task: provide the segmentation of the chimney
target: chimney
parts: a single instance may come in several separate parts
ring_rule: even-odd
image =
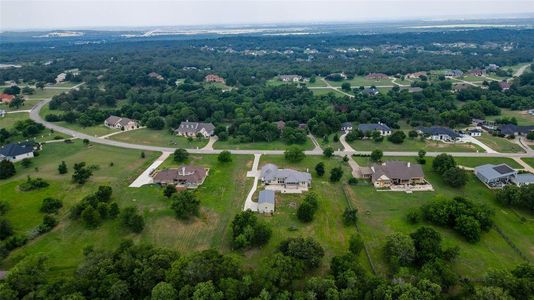
[[[411,164],[411,162],[408,162],[407,165],[408,168],[410,168]]]

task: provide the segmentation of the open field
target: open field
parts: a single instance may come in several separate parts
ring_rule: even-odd
[[[296,144],[290,145],[280,140],[276,140],[271,142],[262,142],[240,143],[234,142],[231,137],[226,141],[217,141],[213,146],[214,149],[222,149],[245,150],[284,150],[294,145],[299,147],[304,150],[311,150],[315,147],[312,142],[308,137],[305,144]]]
[[[3,117],[0,117],[0,128],[12,128],[15,124],[16,122],[21,121],[28,119],[29,119],[28,114],[29,113],[10,113],[12,114],[7,114]]]
[[[377,149],[384,151],[417,151],[422,149],[428,152],[478,152],[484,152],[484,150],[477,145],[464,143],[449,144],[437,141],[432,141],[426,140],[422,141],[418,138],[412,139],[406,138],[402,144],[395,144],[388,141],[386,136],[382,142],[377,143],[372,140],[357,140],[349,143],[356,151],[371,151]]]
[[[534,158],[522,158],[522,160],[532,167],[534,168]]]
[[[445,246],[460,246],[460,254],[453,268],[465,277],[478,278],[490,269],[499,268],[506,268],[521,263],[522,260],[495,230],[483,234],[481,241],[475,244],[468,243],[452,230],[423,223],[415,225],[409,224],[406,220],[407,212],[418,207],[436,197],[447,197],[462,196],[477,203],[483,203],[494,209],[496,214],[494,218],[495,222],[520,250],[528,256],[534,257],[534,226],[532,222],[523,223],[518,215],[511,210],[500,206],[495,200],[494,192],[488,189],[471,174],[467,185],[461,189],[456,189],[446,186],[438,175],[431,171],[432,158],[427,158],[427,163],[423,166],[427,180],[434,186],[435,192],[415,192],[411,194],[396,192],[377,192],[370,186],[359,186],[351,187],[352,192],[351,197],[354,204],[359,210],[360,229],[369,248],[372,259],[379,272],[383,274],[388,274],[388,267],[383,258],[383,248],[386,236],[394,232],[412,233],[421,225],[430,225],[442,234]],[[395,158],[399,159],[416,161],[410,158]],[[362,163],[361,158],[355,157]]]
[[[505,163],[509,165],[510,167],[520,169],[523,167],[511,158],[487,157],[454,157],[457,164],[462,166],[472,168],[485,164],[498,164]],[[361,156],[353,156],[353,158],[358,164],[363,165],[367,165],[371,164],[369,157]],[[409,157],[385,157],[383,160],[391,159],[402,160],[413,160]],[[430,158],[427,156],[427,165]]]
[[[393,86],[395,84],[393,84],[391,79],[381,80],[371,80],[364,77],[366,76],[357,76],[350,80],[338,81],[328,81],[332,86],[339,87],[345,82],[349,82],[352,88],[356,88],[362,86],[380,86],[389,85]]]
[[[170,133],[167,129],[159,130],[153,130],[144,128],[125,132],[109,137],[109,139],[130,143],[168,147],[185,148],[189,148],[191,149],[204,147],[207,143],[209,139],[198,139],[194,138],[190,143],[185,137],[180,137]]]
[[[509,153],[520,153],[524,152],[523,148],[516,144],[511,142],[505,138],[497,137],[484,132],[481,136],[476,138],[492,149],[498,152]]]
[[[327,95],[331,93],[338,97],[345,97],[347,96],[336,89],[326,88],[327,87],[320,89],[311,89],[312,93],[317,96]]]
[[[42,142],[55,139],[55,137],[59,137],[66,138],[67,136],[63,134],[58,132],[54,132],[48,129],[44,129],[39,135],[29,138],[24,137],[20,135],[8,138],[10,142],[16,142],[26,140],[33,140],[37,142]],[[29,119],[28,113],[11,113],[0,119],[0,128],[5,128],[9,130],[12,129],[17,121],[21,121]]]
[[[518,125],[534,125],[534,116],[527,113],[527,111],[515,111],[507,109],[501,109],[501,115],[497,116],[488,116],[487,119],[489,120],[493,120],[504,117],[514,117],[518,120]]]

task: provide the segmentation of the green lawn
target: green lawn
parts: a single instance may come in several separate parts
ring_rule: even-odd
[[[33,137],[27,138],[20,135],[14,136],[9,138],[9,142],[15,142],[27,140],[31,139],[37,142],[42,142],[55,139],[55,137],[59,137],[66,138],[67,136],[61,133],[55,132],[48,129],[44,129],[40,134]],[[6,116],[0,119],[0,128],[11,129],[17,121],[21,121],[29,119],[28,113],[15,113],[11,114],[6,114]]]
[[[306,86],[311,87],[326,87],[326,83],[320,78],[318,76],[315,81],[316,82],[308,82],[307,81]]]
[[[521,158],[521,160],[522,160],[532,167],[534,168],[534,158]]]
[[[21,121],[25,120],[29,118],[28,113],[10,113],[12,114],[7,114],[3,117],[0,117],[0,128],[12,128],[17,121]]]
[[[455,144],[449,144],[437,141],[430,141],[428,140],[422,141],[418,138],[412,139],[406,138],[402,144],[395,144],[388,141],[386,136],[383,141],[378,143],[368,139],[364,140],[357,140],[349,144],[357,151],[371,151],[377,149],[384,151],[418,151],[422,149],[428,152],[484,152],[483,149],[476,145],[472,144],[459,143]]]
[[[409,210],[418,207],[436,197],[446,197],[463,196],[477,203],[484,203],[494,209],[496,214],[494,219],[496,223],[524,254],[534,257],[534,222],[522,223],[519,217],[511,210],[502,207],[495,201],[494,192],[488,189],[476,179],[474,175],[470,175],[470,179],[467,185],[461,189],[456,189],[446,186],[438,175],[431,171],[432,158],[427,158],[427,163],[424,168],[426,178],[434,186],[435,192],[415,192],[411,194],[396,192],[377,192],[370,186],[361,186],[351,187],[353,193],[351,197],[354,204],[359,209],[360,223],[360,228],[371,253],[372,260],[381,274],[388,274],[388,267],[383,258],[383,248],[386,235],[397,231],[407,233],[415,231],[419,226],[428,224],[411,225],[405,220],[406,214]],[[509,268],[523,261],[495,230],[483,234],[482,239],[479,243],[473,244],[465,242],[463,238],[449,229],[434,226],[442,235],[446,246],[456,245],[460,247],[460,255],[453,267],[465,277],[479,278],[490,269],[499,268]],[[362,165],[365,158],[355,157]],[[396,158],[407,160],[416,161],[411,158]]]
[[[328,136],[328,142],[325,142],[323,138],[317,137],[316,138],[318,142],[323,150],[328,147],[332,147],[334,150],[335,151],[339,150],[343,150],[343,148],[342,144],[338,141],[339,142],[334,142],[334,136],[337,134],[338,138],[342,135],[341,134],[340,132],[338,133],[333,133]]]
[[[283,150],[287,149],[292,146],[287,144],[280,140],[269,142],[262,142],[240,143],[235,141],[230,137],[227,141],[218,141],[214,143],[213,148],[216,149],[221,149],[244,150]],[[305,144],[293,144],[304,150],[313,150],[314,146],[311,140],[308,137]]]
[[[479,140],[492,149],[498,152],[507,153],[520,153],[524,152],[523,148],[516,144],[511,142],[505,138],[493,136],[487,133],[483,133],[481,137],[475,137]]]
[[[472,168],[485,164],[498,164],[505,163],[509,165],[510,167],[520,169],[523,167],[511,158],[491,157],[454,157],[454,158],[458,165],[467,167]],[[371,162],[368,156],[353,156],[353,158],[358,164],[363,165],[370,165]],[[384,160],[393,160],[411,160],[415,158],[410,157],[385,157]]]
[[[154,130],[143,128],[122,133],[109,137],[109,139],[130,143],[148,145],[193,149],[205,147],[209,139],[194,139],[190,142],[184,137],[180,137],[170,133],[168,130]]]
[[[380,80],[371,80],[364,77],[366,76],[357,76],[350,80],[340,81],[327,81],[333,86],[339,87],[345,82],[349,82],[352,88],[357,88],[361,86],[383,86],[388,85],[392,86],[394,85],[391,80],[392,79]]]
[[[318,96],[327,95],[331,93],[336,96],[339,97],[346,97],[346,95],[336,90],[329,88],[322,88],[320,89],[311,89],[312,93],[316,96]]]
[[[519,125],[534,125],[534,116],[527,113],[527,111],[515,111],[507,109],[501,109],[501,115],[497,116],[488,116],[487,119],[489,120],[493,120],[504,117],[515,117],[517,120]]]

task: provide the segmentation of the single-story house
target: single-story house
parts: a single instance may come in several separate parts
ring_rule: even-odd
[[[348,132],[353,130],[353,126],[351,122],[345,122],[343,123],[342,123],[340,127],[340,131],[344,132]]]
[[[275,208],[275,192],[272,190],[264,190],[259,192],[258,205],[258,212],[263,213],[273,213]]]
[[[225,79],[217,75],[213,74],[207,74],[204,79],[206,83],[207,82],[212,82],[221,83],[225,83]]]
[[[418,79],[422,76],[427,76],[427,73],[423,71],[422,72],[418,72],[407,74],[405,77],[409,79]]]
[[[193,122],[189,122],[187,119],[185,122],[181,122],[180,126],[173,131],[180,136],[195,137],[199,134],[206,138],[208,138],[214,134],[215,126],[211,123]]]
[[[507,136],[518,135],[527,135],[529,132],[534,131],[534,126],[520,126],[513,124],[504,124],[497,127],[497,131]]]
[[[421,165],[403,161],[386,161],[381,164],[376,164],[371,167],[371,181],[376,188],[389,188],[393,186],[408,185],[417,185],[428,184],[424,178],[424,174]]]
[[[485,73],[485,71],[480,69],[474,69],[472,70],[471,70],[467,73],[470,75],[479,77],[484,75]]]
[[[159,80],[164,80],[164,77],[161,75],[155,72],[151,72],[147,75],[151,78],[153,78]]]
[[[10,104],[11,102],[15,97],[14,95],[6,94],[7,93],[4,93],[0,94],[0,102],[6,104]]]
[[[361,91],[362,94],[365,95],[371,96],[375,96],[379,94],[379,90],[376,88],[370,87],[372,88],[366,88]]]
[[[298,82],[302,80],[303,78],[302,76],[298,75],[279,75],[278,77],[281,81],[286,82]]]
[[[375,80],[382,80],[389,79],[389,76],[385,74],[381,73],[371,73],[366,76],[366,79]]]
[[[115,116],[111,115],[113,116],[109,116],[104,122],[105,127],[121,129],[125,131],[135,129],[139,127],[139,123],[135,120],[132,119]]]
[[[478,129],[470,129],[466,131],[469,136],[476,137],[480,137],[482,134],[482,130]]]
[[[534,174],[528,173],[521,173],[523,174],[518,174],[512,178],[512,182],[516,185],[518,186],[522,186],[527,185],[534,184]]]
[[[456,141],[460,139],[460,134],[449,128],[434,126],[432,127],[423,127],[418,129],[419,133],[422,134],[432,140],[439,141]]]
[[[203,183],[208,174],[209,169],[202,167],[192,166],[181,166],[177,168],[174,168],[162,170],[153,175],[153,182],[162,185],[167,185],[171,184],[179,187],[183,187],[191,189],[197,188],[199,186]]]
[[[511,85],[509,82],[505,81],[501,81],[500,83],[499,81],[499,86],[503,92],[504,91],[505,91],[510,89]]]
[[[507,184],[511,183],[513,178],[517,175],[517,171],[513,169],[506,164],[492,165],[494,164],[486,164],[474,168],[474,173],[477,177],[477,178],[490,187],[502,187]]]
[[[302,172],[290,169],[279,169],[276,165],[272,164],[267,164],[262,167],[260,176],[261,182],[268,186],[273,187],[269,189],[291,190],[295,190],[304,191],[311,187],[311,183],[312,177],[310,173],[306,172]]]
[[[464,74],[461,70],[457,70],[457,69],[455,70],[450,70],[445,72],[444,74],[445,76],[454,77],[460,77],[464,75]]]
[[[358,130],[365,134],[368,132],[372,132],[376,131],[380,132],[381,136],[387,136],[392,134],[392,131],[390,127],[383,123],[365,123],[363,124],[359,124],[358,126]]]
[[[285,123],[283,120],[279,120],[281,121],[276,122],[277,129],[282,130],[284,129],[286,124]]]
[[[8,144],[0,148],[0,161],[5,160],[9,161],[14,162],[20,161],[26,158],[33,158],[35,150],[34,143],[30,142],[25,142],[21,143],[14,143]]]

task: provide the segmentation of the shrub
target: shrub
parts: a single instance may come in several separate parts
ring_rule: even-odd
[[[320,266],[321,260],[324,256],[324,250],[319,243],[310,237],[306,238],[299,237],[295,238],[289,238],[281,242],[278,248],[279,251],[286,256],[291,257],[303,263],[303,264],[308,270],[315,269]]]
[[[311,192],[306,195],[306,196],[301,204],[297,210],[297,218],[303,222],[311,222],[318,208],[318,203],[317,196],[315,193]]]
[[[43,199],[42,204],[40,210],[41,212],[50,214],[51,213],[57,213],[63,206],[62,201],[58,199],[48,197],[48,198]]]
[[[318,176],[321,177],[324,175],[325,171],[325,166],[323,162],[319,162],[315,167],[315,170]]]
[[[393,143],[395,144],[399,144],[403,143],[406,137],[406,134],[402,131],[395,131],[393,134],[388,137],[388,140]]]
[[[264,245],[270,238],[272,234],[272,230],[265,224],[259,221],[258,220],[256,215],[251,211],[247,210],[236,215],[233,220],[231,225],[232,231],[232,240],[233,248],[238,249]]]
[[[187,160],[189,155],[189,153],[184,149],[176,149],[174,152],[173,159],[174,157],[174,161],[179,162],[183,162]]]
[[[378,162],[382,159],[383,155],[383,152],[381,150],[377,149],[376,149],[374,150],[373,150],[370,156],[370,160],[374,162]]]
[[[334,153],[334,149],[332,147],[328,147],[324,149],[323,154],[326,158],[328,158],[332,157]]]
[[[49,184],[41,178],[38,178],[32,179],[29,175],[26,182],[19,185],[19,189],[22,191],[30,191],[38,189],[41,189],[49,186]]]
[[[290,146],[284,153],[284,155],[285,159],[291,162],[298,162],[302,161],[305,157],[303,150],[296,146]]]
[[[357,256],[359,255],[364,248],[364,243],[360,235],[358,234],[351,236],[349,242],[349,251],[353,254]]]
[[[43,218],[43,222],[38,226],[37,231],[40,235],[41,234],[51,231],[58,223],[58,221],[53,217],[49,215],[45,215]]]
[[[230,151],[224,150],[218,156],[218,161],[224,163],[231,162],[232,160],[232,156]]]
[[[6,179],[13,176],[16,172],[14,164],[10,161],[6,160],[2,160],[1,162],[0,160],[0,179]]]
[[[196,197],[194,193],[186,190],[176,194],[172,195],[171,209],[174,210],[176,217],[180,219],[187,219],[193,216],[197,216],[199,212],[200,202]]]
[[[125,227],[132,232],[136,233],[140,233],[144,228],[145,224],[144,219],[138,212],[137,207],[133,206],[131,206],[123,209],[120,215],[121,224]]]
[[[352,177],[348,180],[348,184],[351,185],[357,185],[359,181],[358,180],[357,178],[353,177]]]
[[[62,161],[58,167],[58,170],[59,174],[66,174],[68,171],[67,165],[66,165],[65,161]]]
[[[446,183],[452,187],[458,188],[463,186],[467,183],[468,179],[466,172],[462,169],[458,167],[454,167],[445,171],[442,175],[442,177],[445,183]]]
[[[432,165],[432,169],[436,172],[441,175],[447,171],[447,170],[456,166],[456,163],[453,157],[447,154],[443,153],[436,156],[436,157],[433,161]]]
[[[419,223],[421,219],[421,215],[419,211],[417,210],[412,210],[408,212],[406,218],[407,216],[407,221],[411,224],[415,224]]]
[[[357,218],[357,214],[358,210],[354,208],[347,208],[344,210],[343,217],[343,222],[345,226],[356,225],[358,217]]]
[[[11,224],[8,220],[4,219],[0,219],[0,240],[4,240],[9,237],[13,235],[14,232]]]
[[[340,181],[343,175],[343,171],[341,167],[336,167],[332,169],[330,175],[330,181],[332,182],[336,182]]]

